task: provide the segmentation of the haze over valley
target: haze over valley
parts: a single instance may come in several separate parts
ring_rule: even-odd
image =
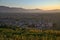
[[[37,9],[27,9],[23,8],[11,7],[4,6],[0,6],[0,12],[3,13],[54,13],[58,12],[56,13],[60,12],[60,9],[49,10]]]
[[[60,0],[0,0],[0,40],[60,40]]]

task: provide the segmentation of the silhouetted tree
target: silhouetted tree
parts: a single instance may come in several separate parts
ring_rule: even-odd
[[[7,28],[7,25],[3,23],[4,24],[0,24],[0,28]]]
[[[27,26],[33,28],[36,26],[33,24],[29,25]]]

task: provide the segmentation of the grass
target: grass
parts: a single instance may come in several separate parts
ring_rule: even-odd
[[[0,40],[60,40],[60,31],[54,30],[43,30],[31,29],[19,28],[14,29],[16,30],[5,28],[0,28]]]

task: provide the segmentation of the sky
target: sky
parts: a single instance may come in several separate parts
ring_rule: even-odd
[[[56,9],[60,9],[60,0],[0,0],[0,6],[4,6],[15,7],[21,8],[32,9],[39,8],[37,9],[49,10]]]

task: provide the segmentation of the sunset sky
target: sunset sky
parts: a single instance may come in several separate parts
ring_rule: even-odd
[[[36,8],[46,10],[59,9],[60,9],[60,0],[0,0],[0,6],[4,6],[15,7],[23,8],[30,9],[35,9]]]

